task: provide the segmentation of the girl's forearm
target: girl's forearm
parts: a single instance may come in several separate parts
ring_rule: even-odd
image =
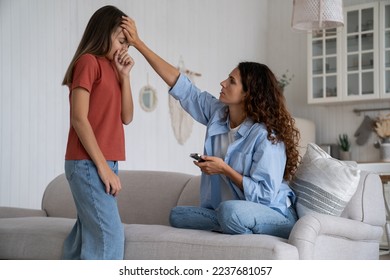
[[[134,108],[132,94],[132,92],[130,84],[130,79],[128,75],[127,77],[123,77],[121,80],[121,91],[122,95],[121,99],[121,115],[122,123],[127,125],[128,124],[133,120]]]
[[[80,119],[72,118],[72,125],[76,132],[80,141],[88,154],[99,170],[107,164],[104,156],[100,149],[95,136],[92,128],[88,120],[89,119]]]
[[[99,146],[93,130],[91,125],[88,119],[89,105],[89,93],[84,88],[79,87],[72,90],[71,101],[71,124],[77,133],[78,137],[86,151],[93,161],[98,168],[102,168],[106,166],[106,161],[104,156]]]

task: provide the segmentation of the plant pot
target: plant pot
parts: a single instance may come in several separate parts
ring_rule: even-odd
[[[351,151],[344,151],[340,150],[340,160],[346,161],[350,161],[351,159]]]
[[[383,138],[382,143],[390,143],[390,137],[385,137],[387,138]]]
[[[390,143],[381,143],[379,148],[380,150],[380,160],[384,162],[390,162]]]

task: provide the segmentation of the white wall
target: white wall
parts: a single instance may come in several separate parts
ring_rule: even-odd
[[[353,135],[365,115],[357,116],[352,112],[353,108],[371,108],[379,106],[389,106],[389,102],[370,102],[341,105],[307,105],[306,35],[291,31],[292,0],[115,0],[111,1],[93,0],[76,1],[72,0],[0,0],[0,205],[39,208],[42,194],[48,182],[63,171],[63,162],[68,126],[68,104],[66,88],[61,86],[62,77],[82,35],[87,21],[95,10],[107,3],[116,5],[135,19],[141,36],[154,50],[173,64],[177,64],[181,55],[187,67],[203,75],[196,79],[196,85],[217,95],[220,88],[219,84],[241,60],[253,60],[267,63],[279,76],[287,69],[296,76],[285,91],[289,108],[294,116],[312,119],[317,127],[316,143],[336,143],[338,133],[347,133],[354,140]],[[120,164],[121,169],[146,169],[175,171],[199,174],[187,154],[203,150],[204,127],[194,123],[192,136],[183,146],[177,143],[172,132],[168,107],[167,87],[137,52],[131,48],[130,52],[136,62],[132,75],[133,94],[136,105],[134,122],[126,128],[127,161]],[[149,74],[149,84],[158,90],[158,108],[150,114],[142,111],[138,105],[139,90],[147,83],[147,74]],[[379,151],[373,148],[373,143],[376,139],[374,133],[365,146],[352,145],[352,158],[358,161],[374,161],[379,159]],[[371,2],[363,0],[344,0],[345,5]],[[377,112],[367,114],[375,118]]]
[[[265,61],[266,57],[267,13],[268,1],[248,0],[121,0],[105,1],[85,0],[81,1],[69,0],[54,1],[50,0],[0,0],[0,169],[0,205],[39,208],[42,195],[47,183],[63,171],[63,162],[69,124],[68,91],[61,84],[62,78],[78,44],[88,20],[94,11],[107,3],[115,5],[136,20],[140,36],[160,55],[176,66],[181,55],[187,67],[203,75],[194,81],[201,88],[217,95],[220,89],[219,84],[241,60]],[[200,173],[189,158],[189,153],[203,151],[204,128],[194,122],[192,135],[184,145],[179,145],[174,137],[169,117],[167,87],[135,50],[131,48],[130,52],[136,62],[132,75],[133,96],[136,104],[134,121],[125,129],[126,137],[127,161],[120,164],[121,169],[147,169],[176,171],[196,174]],[[158,105],[156,110],[150,113],[143,112],[138,104],[139,90],[147,84],[147,75],[149,75],[149,84],[158,91]]]

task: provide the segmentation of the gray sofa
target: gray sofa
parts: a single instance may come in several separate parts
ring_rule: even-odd
[[[149,171],[119,171],[123,189],[118,198],[118,204],[125,229],[125,259],[292,259],[379,259],[379,245],[385,220],[385,215],[381,182],[379,176],[373,173],[362,172],[358,189],[340,218],[321,214],[307,215],[298,220],[288,240],[267,235],[229,235],[206,231],[178,229],[169,226],[168,218],[171,208],[177,205],[198,205],[200,176],[169,172]],[[60,259],[64,240],[73,226],[76,212],[71,194],[66,180],[63,174],[53,180],[46,188],[42,201],[42,210],[0,207],[0,259]]]

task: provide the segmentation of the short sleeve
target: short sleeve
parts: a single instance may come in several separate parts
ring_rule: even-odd
[[[73,75],[73,80],[71,86],[71,91],[75,88],[80,87],[85,88],[89,92],[91,92],[92,87],[96,80],[100,79],[100,69],[97,60],[94,56],[89,54],[85,54],[80,57],[76,62],[74,66]]]

